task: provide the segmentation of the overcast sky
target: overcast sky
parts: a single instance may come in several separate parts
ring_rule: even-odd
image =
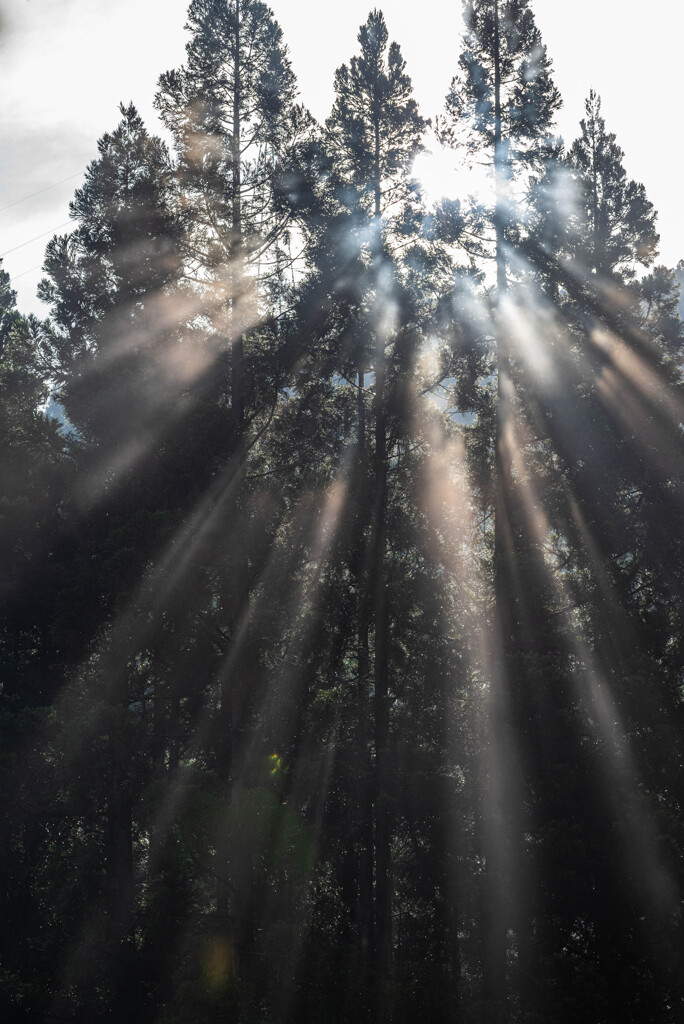
[[[134,101],[152,129],[159,129],[152,105],[157,75],[182,63],[186,34],[183,29],[188,0],[0,0],[0,254],[18,292],[21,311],[45,312],[34,296],[45,245],[54,230],[67,231],[68,204],[88,162],[96,155],[96,138],[117,125],[119,101]],[[625,152],[627,173],[643,183],[659,214],[662,262],[672,266],[684,255],[684,204],[681,199],[682,157],[681,53],[684,18],[682,4],[662,0],[533,0],[533,9],[553,63],[555,79],[565,103],[557,124],[567,143],[576,137],[584,100],[591,86],[601,94],[606,122]],[[284,31],[303,100],[318,119],[325,119],[331,105],[334,69],[356,52],[356,35],[371,6],[368,0],[352,0],[324,5],[303,0],[276,0],[271,4]],[[390,34],[401,46],[424,117],[439,113],[459,56],[461,26],[461,2],[389,0],[382,4]],[[46,187],[34,198],[23,198]]]

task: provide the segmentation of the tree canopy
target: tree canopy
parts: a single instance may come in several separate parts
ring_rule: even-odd
[[[334,105],[320,125],[299,101],[295,74],[277,17],[261,0],[191,0],[185,64],[161,75],[155,101],[169,145],[150,131],[133,105],[122,105],[70,206],[73,228],[47,243],[40,291],[45,317],[23,316],[7,273],[0,267],[0,667],[0,905],[0,1003],[4,1020],[180,1024],[344,1024],[355,1021],[491,1024],[678,1024],[682,1019],[684,582],[682,269],[658,265],[656,213],[642,184],[632,182],[592,89],[574,143],[554,133],[561,98],[530,0],[465,0],[463,47],[442,112],[429,119],[418,110],[406,61],[378,9],[360,27],[357,50],[334,74]],[[445,197],[430,205],[418,173],[432,123],[454,160],[478,158],[490,167],[489,192],[475,200],[445,180]]]

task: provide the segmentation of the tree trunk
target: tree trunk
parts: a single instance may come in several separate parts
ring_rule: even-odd
[[[509,585],[510,541],[510,455],[511,401],[510,358],[501,316],[502,299],[506,291],[505,216],[506,156],[502,137],[499,5],[496,0],[494,53],[495,131],[494,150],[497,295],[494,314],[497,361],[497,397],[495,433],[494,554],[494,640],[497,652],[493,665],[486,741],[487,749],[488,792],[484,809],[485,888],[483,992],[488,1024],[500,1024],[506,1017],[506,862],[505,849],[508,845],[508,820],[503,807],[501,784],[507,774],[505,706],[512,624],[511,607],[513,596]]]
[[[386,449],[385,384],[384,354],[379,353],[376,363],[376,409],[374,470],[375,502],[372,570],[373,574],[375,639],[374,682],[375,688],[374,701],[376,768],[375,800],[376,848],[376,937],[377,965],[380,976],[388,980],[391,973],[392,932],[390,821],[388,799],[389,709],[388,683],[389,667],[389,637],[385,545],[385,506],[387,486]]]
[[[243,231],[241,197],[241,97],[242,89],[240,56],[241,34],[240,0],[235,0],[234,47],[233,112],[231,146],[232,182],[230,257],[230,275],[231,290],[227,300],[229,314],[231,355],[231,406],[235,435],[235,456],[240,476],[245,459],[246,435],[243,318]],[[243,713],[243,700],[246,688],[242,677],[244,665],[239,648],[243,646],[240,634],[249,597],[248,584],[248,556],[247,547],[238,528],[230,557],[231,572],[229,606],[231,625],[231,646],[222,675],[220,691],[220,732],[217,759],[218,773],[225,786],[227,807],[234,802],[236,794],[236,763]],[[231,858],[228,849],[220,850],[217,885],[217,914],[219,926],[231,943],[240,929],[231,917],[231,903],[229,879]],[[240,500],[240,489],[238,484],[233,513],[235,523],[244,525],[245,511]]]
[[[385,1020],[391,1015],[391,1002],[387,988],[391,976],[392,958],[392,918],[390,824],[388,785],[389,707],[388,694],[389,658],[389,619],[387,602],[385,508],[387,489],[387,430],[385,337],[381,327],[376,333],[375,376],[375,438],[373,468],[373,516],[371,525],[369,588],[373,596],[375,652],[374,667],[375,783],[375,918],[376,970],[380,981],[378,1019]],[[379,256],[381,247],[380,123],[375,121],[374,183],[375,243]],[[380,300],[376,285],[376,302]]]
[[[373,833],[371,781],[368,726],[370,707],[370,625],[372,614],[372,603],[368,583],[368,545],[361,540],[358,568],[357,631],[357,653],[358,679],[357,702],[358,728],[358,770],[360,778],[359,806],[360,814],[359,858],[359,889],[356,915],[361,952],[364,958],[371,956],[374,946],[373,884]],[[365,376],[361,357],[358,372],[358,453],[359,511],[364,510],[368,455],[366,441],[365,402]],[[359,525],[362,538],[365,533],[366,516],[364,512]]]

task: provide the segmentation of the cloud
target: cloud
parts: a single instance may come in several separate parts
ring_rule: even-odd
[[[71,125],[34,125],[13,121],[3,123],[3,145],[0,154],[0,208],[17,203],[0,213],[0,230],[39,211],[48,211],[61,199],[70,194],[79,183],[74,179],[33,197],[25,202],[16,203],[30,194],[54,185],[70,175],[84,171],[87,165],[97,154],[96,140],[88,133]]]

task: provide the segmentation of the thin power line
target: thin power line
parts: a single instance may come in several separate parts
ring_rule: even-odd
[[[39,264],[20,273],[10,277],[10,283],[12,283],[19,278],[24,276],[34,271],[42,268],[42,264]]]
[[[0,259],[11,253],[47,235],[51,234],[61,228],[66,226],[71,223],[71,221],[67,221],[32,238],[23,242],[16,246],[0,254]]]
[[[79,171],[64,178],[35,192],[14,201],[0,208],[0,213],[10,208],[36,196],[76,177],[80,176],[83,172]]]

